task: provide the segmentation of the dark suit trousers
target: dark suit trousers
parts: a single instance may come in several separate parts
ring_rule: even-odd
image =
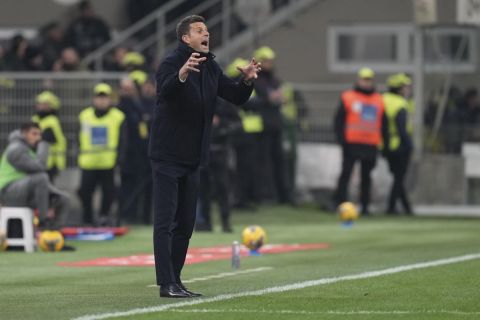
[[[354,166],[358,160],[361,164],[361,173],[360,196],[360,200],[362,208],[362,213],[368,213],[368,208],[370,200],[371,178],[371,173],[376,164],[376,153],[367,152],[363,154],[360,152],[356,152],[344,147],[343,150],[343,157],[341,175],[339,176],[336,193],[335,195],[336,205],[348,200],[348,187],[350,179]]]
[[[153,237],[157,285],[180,282],[180,275],[184,265],[190,238],[193,232],[196,214],[196,205],[198,193],[199,175],[197,167],[191,167],[178,164],[160,161],[152,161],[153,181],[154,215],[154,230]]]
[[[100,184],[102,189],[102,194],[101,209],[99,215],[102,216],[108,216],[110,212],[110,209],[115,197],[114,173],[114,169],[107,169],[103,170],[82,170],[81,183],[78,193],[82,204],[84,217],[84,223],[89,224],[93,223],[93,209],[92,198],[98,184]]]
[[[397,200],[400,200],[406,213],[411,213],[412,211],[411,207],[404,184],[405,179],[409,164],[410,156],[410,152],[397,152],[389,155],[387,159],[389,164],[390,170],[393,175],[394,179],[391,190],[389,198],[388,208],[387,210],[391,213],[396,212],[396,206]]]

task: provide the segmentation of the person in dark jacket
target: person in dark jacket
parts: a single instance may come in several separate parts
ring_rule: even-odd
[[[233,190],[233,186],[229,174],[229,158],[231,147],[231,139],[233,134],[243,130],[240,119],[236,111],[225,101],[220,101],[213,118],[212,139],[210,147],[210,161],[208,167],[201,170],[200,174],[201,188],[199,197],[200,205],[200,209],[197,215],[199,221],[195,226],[195,231],[212,231],[211,216],[211,208],[212,200],[216,199],[218,202],[222,227],[222,231],[229,233],[233,232],[230,222],[230,203],[229,198]]]
[[[240,119],[242,128],[234,132],[232,136],[232,144],[235,151],[235,161],[236,165],[234,177],[236,184],[235,208],[247,210],[255,210],[259,202],[261,193],[260,185],[258,180],[261,174],[261,169],[259,162],[261,151],[260,136],[263,131],[263,123],[262,118],[258,111],[259,109],[259,102],[254,92],[251,97],[237,112]],[[231,64],[226,67],[226,73],[229,77],[234,78],[240,77],[241,73],[238,71],[237,66],[242,65],[247,65],[248,61],[241,58],[236,58]]]
[[[120,218],[126,223],[137,223],[140,216],[144,224],[150,224],[152,195],[151,167],[147,156],[148,142],[148,128],[151,122],[150,104],[147,104],[141,93],[141,87],[144,83],[128,78],[121,80],[121,96],[119,104],[119,109],[125,114],[126,144],[125,148],[128,155],[124,160],[121,170]]]
[[[261,68],[254,58],[247,66],[240,68],[244,78],[238,83],[225,76],[209,50],[209,33],[202,16],[187,16],[177,26],[178,47],[163,59],[156,74],[157,90],[157,104],[152,125],[149,147],[149,156],[152,161],[154,204],[154,249],[157,283],[160,287],[160,296],[186,298],[200,295],[189,291],[181,284],[180,276],[185,260],[189,242],[194,227],[199,178],[198,168],[207,166],[212,122],[217,96],[238,105],[245,103],[253,91],[252,82]]]
[[[287,182],[286,166],[283,148],[282,134],[283,128],[283,120],[281,112],[281,106],[285,102],[281,87],[281,82],[276,76],[273,63],[276,55],[271,48],[265,46],[256,50],[254,54],[255,58],[262,62],[262,70],[255,84],[255,90],[259,107],[259,111],[262,116],[263,122],[263,131],[260,135],[261,153],[262,162],[261,164],[264,181],[266,181],[266,186],[264,186],[264,191],[273,189],[279,203],[291,203],[292,198],[288,191]],[[267,192],[266,197],[270,196]]]
[[[40,36],[40,47],[43,58],[44,69],[48,71],[52,70],[54,63],[60,58],[63,47],[63,30],[58,22],[51,22],[41,28],[39,32]]]
[[[407,172],[413,147],[411,135],[408,129],[408,120],[409,116],[408,105],[406,98],[407,89],[411,84],[411,80],[405,73],[399,73],[391,76],[387,79],[387,83],[389,91],[383,94],[384,99],[385,111],[388,120],[389,134],[389,140],[384,142],[384,148],[383,152],[389,164],[390,170],[394,179],[391,189],[388,204],[387,213],[392,214],[398,214],[396,204],[399,199],[406,214],[413,214],[412,207],[408,198],[408,194],[404,185]]]
[[[5,53],[5,69],[8,71],[28,71],[28,66],[26,62],[26,57],[27,51],[29,47],[28,41],[21,35],[17,33],[10,41],[10,46],[9,50]]]
[[[68,47],[70,46],[75,48],[82,57],[93,51],[110,40],[110,30],[107,24],[99,17],[95,13],[90,1],[85,0],[80,2],[79,6],[80,16],[69,25],[65,34],[65,46]]]

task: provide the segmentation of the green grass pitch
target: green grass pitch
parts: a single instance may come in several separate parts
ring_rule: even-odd
[[[189,288],[203,293],[206,299],[227,294],[235,294],[327,278],[340,277],[469,254],[480,253],[480,219],[457,219],[390,217],[361,218],[351,229],[343,228],[336,217],[308,208],[264,207],[254,213],[235,211],[233,217],[235,234],[211,233],[195,233],[191,242],[192,247],[227,245],[240,238],[241,230],[247,225],[258,224],[266,229],[269,243],[328,243],[332,246],[326,250],[294,252],[242,258],[240,271],[261,268],[266,271],[247,273],[190,283]],[[341,281],[294,290],[181,306],[174,306],[167,310],[148,313],[131,314],[116,319],[244,319],[253,317],[261,319],[480,319],[480,259],[473,260],[362,279]],[[106,242],[69,242],[78,248],[76,252],[22,254],[18,252],[0,252],[0,320],[19,319],[66,319],[175,304],[187,301],[159,298],[157,288],[148,286],[155,283],[153,267],[57,267],[56,262],[76,261],[105,257],[115,257],[152,253],[152,227],[133,227],[127,236]],[[184,268],[183,279],[187,280],[231,272],[230,261],[213,261],[200,264],[189,265]]]

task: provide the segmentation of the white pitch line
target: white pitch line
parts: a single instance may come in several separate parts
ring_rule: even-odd
[[[269,314],[282,314],[305,315],[357,315],[414,315],[437,314],[462,315],[480,315],[480,312],[469,312],[454,310],[421,310],[417,311],[399,310],[374,310],[340,311],[336,310],[316,311],[294,310],[265,310],[243,309],[169,309],[168,312],[189,313],[252,313],[256,314],[260,313]]]
[[[394,274],[414,270],[440,266],[480,259],[480,253],[466,255],[412,264],[394,267],[380,270],[364,272],[357,274],[319,279],[300,282],[281,286],[277,286],[258,290],[241,292],[237,293],[224,294],[208,298],[198,298],[175,303],[164,304],[157,306],[142,308],[138,308],[125,311],[111,312],[107,313],[87,315],[76,318],[73,320],[96,320],[158,312],[206,303],[215,302],[250,296],[259,296],[274,293],[278,293],[293,290],[301,289],[309,287],[334,283],[344,281],[357,280]]]
[[[201,281],[205,281],[215,279],[219,279],[234,276],[251,273],[260,272],[271,270],[274,268],[272,267],[260,267],[258,268],[257,268],[241,270],[233,272],[227,272],[203,277],[188,279],[190,280],[181,281],[185,284],[187,284]],[[148,287],[158,287],[158,285],[148,285]]]

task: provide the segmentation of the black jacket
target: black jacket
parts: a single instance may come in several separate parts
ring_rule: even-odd
[[[122,173],[137,173],[145,171],[145,167],[149,168],[149,161],[147,157],[148,143],[148,137],[142,137],[140,134],[140,126],[142,122],[148,127],[150,127],[150,123],[147,119],[151,118],[149,107],[141,97],[136,98],[128,96],[121,96],[118,107],[125,115],[124,123],[126,132],[125,137],[126,146],[124,146],[126,155],[121,168]]]
[[[103,45],[111,39],[108,25],[99,17],[89,17],[81,16],[73,21],[68,27],[64,38],[65,46],[72,46],[77,50],[82,57]]]
[[[270,101],[269,94],[271,90],[276,90],[281,87],[281,83],[279,79],[277,79],[273,72],[269,71],[262,71],[258,74],[258,78],[255,83],[255,91],[257,95],[257,102],[259,106],[259,110],[261,114],[263,119],[264,131],[270,132],[273,131],[281,131],[283,122],[282,118],[281,109],[281,104],[275,103]]]
[[[149,155],[152,160],[166,161],[191,166],[206,166],[208,162],[208,155],[213,115],[215,111],[216,101],[218,96],[238,105],[245,103],[252,93],[253,86],[248,86],[241,81],[236,82],[224,75],[220,67],[214,60],[215,56],[210,53],[200,55],[208,57],[199,67],[200,72],[190,72],[185,83],[180,82],[178,72],[194,51],[184,43],[179,43],[178,47],[171,53],[167,55],[160,65],[156,74],[157,90],[157,104],[155,109],[150,138]]]

